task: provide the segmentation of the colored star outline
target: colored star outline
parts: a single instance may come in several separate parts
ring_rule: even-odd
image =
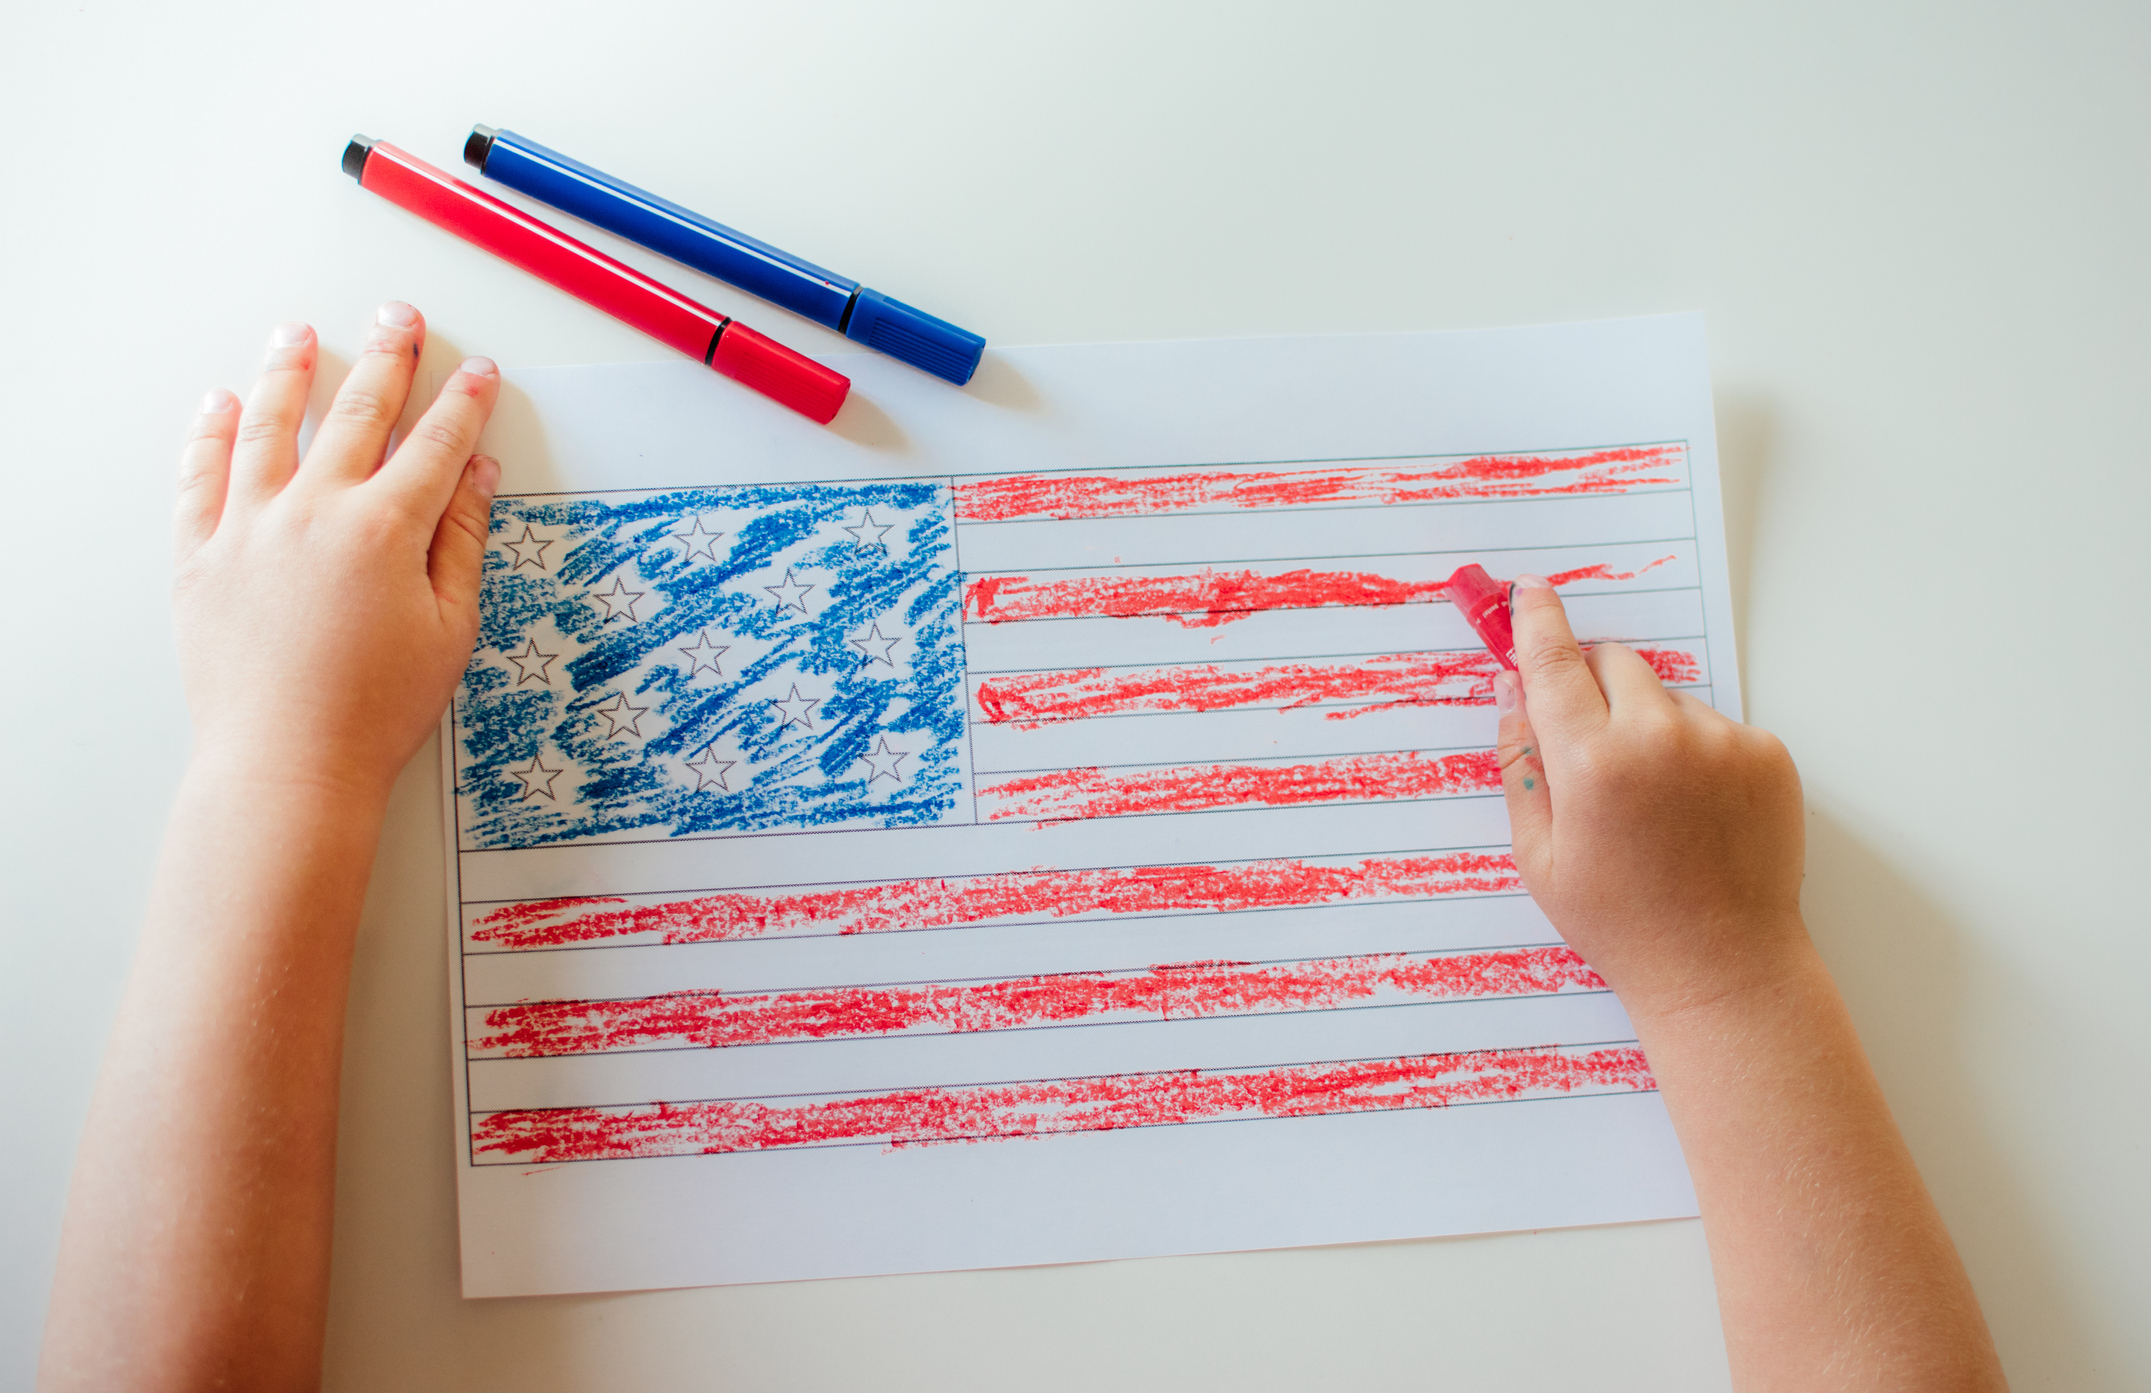
[[[862,508],[862,522],[857,526],[840,529],[853,536],[860,547],[866,550],[877,550],[887,556],[888,547],[884,539],[887,532],[895,529],[895,523],[877,524],[872,517],[870,508]]]
[[[681,559],[683,563],[692,562],[698,555],[705,556],[713,564],[717,562],[716,547],[718,540],[727,535],[721,531],[710,531],[704,528],[702,515],[698,512],[691,515],[691,526],[687,531],[668,533],[668,540],[680,542],[684,549]]]
[[[511,573],[527,565],[541,574],[545,573],[547,569],[543,556],[545,549],[557,543],[557,539],[539,538],[527,522],[520,539],[504,540],[503,545],[513,559],[510,567]],[[523,555],[526,548],[530,550],[530,556]]]
[[[561,656],[556,653],[546,653],[539,651],[534,637],[527,640],[525,649],[520,653],[503,653],[504,659],[516,665],[518,675],[514,685],[518,687],[529,681],[534,680],[546,685],[550,685],[549,666]]]
[[[779,611],[796,608],[802,615],[809,614],[804,598],[814,587],[802,582],[794,582],[791,568],[786,568],[782,584],[763,588],[777,598]],[[796,595],[789,593],[796,590]]]
[[[902,636],[886,637],[880,635],[877,622],[870,630],[868,635],[846,639],[848,643],[856,649],[864,660],[862,666],[869,666],[879,661],[895,668],[893,649],[902,642]],[[879,652],[869,652],[873,648],[879,648]]]
[[[616,575],[611,592],[591,591],[589,596],[605,606],[607,612],[602,623],[609,623],[623,612],[631,623],[638,619],[635,609],[636,604],[650,592],[644,591],[628,591],[622,577]]]
[[[696,780],[696,792],[704,791],[712,781],[722,790],[729,792],[728,771],[737,765],[737,760],[718,760],[715,745],[704,749],[698,757],[685,761],[686,767],[694,773]]]
[[[821,699],[804,696],[795,682],[791,687],[787,698],[770,698],[770,705],[775,708],[780,718],[779,731],[795,724],[807,730],[812,730],[813,708],[820,704]],[[792,710],[795,705],[800,709],[796,716]]]
[[[863,753],[859,759],[868,765],[871,772],[867,781],[870,785],[878,779],[885,777],[901,784],[902,778],[897,767],[902,759],[906,757],[906,752],[889,749],[886,734],[880,737],[875,750]],[[881,768],[884,760],[888,763],[888,769]]]
[[[607,701],[590,708],[594,715],[601,716],[607,721],[608,728],[603,738],[608,741],[617,738],[622,730],[640,739],[639,721],[651,708],[630,706],[624,693],[614,693]]]
[[[709,632],[707,628],[696,631],[697,642],[693,643],[680,643],[673,646],[691,663],[685,675],[690,679],[705,668],[721,678],[724,674],[718,660],[729,649],[729,645],[718,645],[710,641]]]
[[[509,768],[505,771],[522,785],[519,801],[528,799],[535,794],[553,801],[559,801],[553,790],[553,783],[566,769],[543,766],[541,757],[534,755],[528,768],[522,769]]]

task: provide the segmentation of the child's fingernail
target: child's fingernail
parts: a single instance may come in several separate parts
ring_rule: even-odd
[[[297,346],[305,342],[310,332],[310,327],[302,322],[290,321],[278,325],[272,332],[272,346],[280,348]]]
[[[1519,575],[1512,583],[1514,589],[1529,589],[1552,588],[1550,581],[1543,577],[1532,575]]]
[[[488,456],[479,455],[473,457],[470,463],[470,475],[472,486],[484,498],[490,500],[493,496],[499,480],[501,469],[498,461]]]
[[[418,323],[419,316],[415,308],[404,302],[392,301],[382,304],[377,311],[377,322],[385,326],[408,328]]]
[[[473,375],[484,376],[495,376],[498,371],[497,365],[490,358],[479,356],[465,358],[460,365],[459,370]]]
[[[1505,670],[1496,674],[1493,680],[1493,694],[1497,713],[1503,717],[1509,714],[1517,707],[1520,687],[1516,675]]]
[[[228,390],[220,388],[210,391],[204,398],[200,412],[205,415],[221,414],[236,409],[239,404],[235,395]]]

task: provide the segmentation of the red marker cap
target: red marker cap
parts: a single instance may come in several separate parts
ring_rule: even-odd
[[[1480,565],[1475,563],[1458,568],[1444,585],[1444,594],[1463,616],[1503,668],[1513,672],[1517,669],[1508,583],[1494,580]]]
[[[849,378],[732,319],[721,330],[707,360],[713,369],[825,425],[837,414],[849,391]]]

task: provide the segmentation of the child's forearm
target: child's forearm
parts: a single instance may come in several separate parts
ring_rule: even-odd
[[[1799,914],[1804,831],[1800,782],[1787,750],[1768,733],[1734,722],[1688,693],[1668,690],[1639,655],[1614,642],[1580,648],[1555,590],[1542,578],[1522,577],[1511,594],[1519,674],[1496,677],[1501,763],[1516,860],[1526,886],[1566,939],[1618,993],[1636,1027],[1678,1133],[1701,1203],[1736,1387],[1754,1389],[1996,1389],[2004,1386],[1993,1348],[1959,1260],[1892,1121],[1842,1003]]]
[[[305,782],[303,770],[262,773],[198,766],[189,771],[175,808],[142,940],[93,1103],[70,1200],[41,1373],[43,1388],[307,1387],[317,1382],[328,1282],[340,1057],[352,947],[386,791]]]
[[[391,428],[404,412],[426,328],[414,307],[389,301],[305,451],[298,448],[319,350],[309,325],[280,325],[247,403],[220,389],[207,395],[182,456],[175,512],[175,620],[197,751],[174,812],[141,942],[79,1153],[63,1233],[40,1379],[48,1389],[290,1388],[318,1384],[328,1282],[341,1044],[353,939],[390,784],[433,727],[472,651],[496,462],[471,454],[501,384],[490,359],[466,358],[403,442],[391,451]]]
[[[1744,1390],[1784,1388],[1997,1389],[2006,1386],[1983,1318],[1955,1250],[1902,1142],[1839,995],[1797,924],[1799,950],[1773,978],[1723,998],[1635,1016],[1635,1024],[1676,1126],[1704,1216],[1735,1384]]]

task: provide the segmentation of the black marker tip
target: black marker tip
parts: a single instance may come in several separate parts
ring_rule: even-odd
[[[372,139],[361,135],[354,135],[344,150],[341,162],[342,170],[355,180],[362,180],[363,172],[369,154],[376,142]]]
[[[474,126],[466,142],[463,153],[464,161],[482,173],[494,141],[499,133],[495,128],[480,124]]]

